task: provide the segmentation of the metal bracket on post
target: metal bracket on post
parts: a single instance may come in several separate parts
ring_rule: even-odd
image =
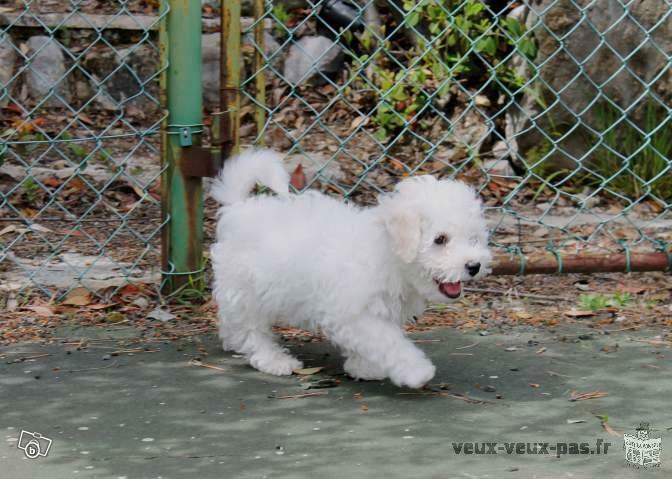
[[[193,142],[192,141],[192,134],[191,128],[187,127],[181,127],[179,133],[179,140],[180,146],[184,147],[188,147],[192,146]]]
[[[192,146],[183,148],[180,162],[181,170],[185,176],[192,177],[213,177],[217,175],[219,171],[221,163],[221,157],[208,148],[204,148],[199,146]]]
[[[203,125],[168,125],[168,135],[178,135],[178,142],[181,149],[179,164],[182,174],[186,177],[196,178],[201,177],[212,177],[216,176],[219,170],[221,159],[211,149],[202,147],[194,144],[193,136],[203,132]]]

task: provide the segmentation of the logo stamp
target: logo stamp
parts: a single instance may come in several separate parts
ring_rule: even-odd
[[[52,444],[52,440],[36,432],[32,433],[24,430],[22,430],[20,436],[17,446],[19,449],[23,451],[25,456],[30,459],[35,459],[41,457],[46,457],[48,454]]]
[[[629,465],[639,468],[659,467],[661,463],[661,437],[655,438],[650,437],[649,423],[641,423],[637,429],[635,435],[628,434],[624,434],[624,446],[625,458]]]

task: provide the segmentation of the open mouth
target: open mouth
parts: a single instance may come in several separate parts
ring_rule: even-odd
[[[461,296],[462,290],[462,285],[460,281],[454,282],[442,282],[435,279],[436,284],[437,283],[439,291],[443,294],[449,298],[455,299]]]

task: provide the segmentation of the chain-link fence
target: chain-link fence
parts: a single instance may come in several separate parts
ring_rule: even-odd
[[[263,142],[287,153],[288,168],[293,171],[293,184],[298,190],[315,187],[366,205],[374,202],[376,193],[388,190],[403,176],[429,173],[463,179],[477,187],[489,209],[495,247],[515,257],[541,250],[558,260],[552,270],[563,270],[563,256],[580,253],[615,253],[624,257],[626,271],[632,269],[632,253],[658,252],[658,267],[667,265],[671,235],[672,166],[671,101],[672,3],[666,0],[482,0],[390,0],[256,1],[242,2],[242,15],[256,18],[244,35],[242,51],[247,61],[241,116],[243,143]]]
[[[538,251],[555,260],[544,271],[571,271],[571,255],[614,254],[623,259],[620,270],[664,269],[670,261],[672,177],[671,97],[672,5],[669,0],[482,0],[255,0],[203,1],[203,94],[211,117],[199,122],[200,102],[178,101],[190,120],[168,119],[162,109],[160,79],[167,68],[159,38],[159,25],[170,15],[168,0],[74,1],[2,1],[0,13],[0,287],[13,293],[59,295],[79,285],[97,291],[115,290],[129,283],[161,284],[160,237],[171,217],[160,213],[167,194],[158,181],[165,172],[159,159],[162,125],[170,164],[182,161],[193,166],[177,184],[188,196],[172,198],[180,224],[200,229],[200,180],[189,180],[208,153],[188,146],[217,119],[234,128],[243,145],[264,143],[284,153],[295,190],[314,188],[363,204],[374,204],[377,196],[407,175],[428,174],[457,177],[476,186],[488,208],[494,246],[514,262],[499,272],[531,271],[529,259]],[[164,250],[164,278],[202,271],[198,232],[183,235],[174,227],[170,241],[177,255],[190,245],[188,254],[176,259]],[[181,96],[201,89],[166,73]],[[240,52],[229,30],[232,11],[242,29]],[[653,263],[641,268],[639,253],[653,254]],[[215,215],[207,214],[206,237]],[[221,57],[219,37],[228,39]]]
[[[159,26],[162,16],[155,1],[43,1],[0,1],[0,288],[13,294],[61,294],[81,285],[93,291],[113,290],[131,282],[159,283],[159,236],[162,228],[159,180],[162,170],[159,162],[161,110],[159,98],[159,77],[162,71],[159,52]]]

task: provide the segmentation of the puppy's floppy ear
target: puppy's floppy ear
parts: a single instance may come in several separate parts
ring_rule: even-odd
[[[384,218],[384,223],[391,240],[393,250],[404,262],[409,263],[415,259],[418,251],[420,240],[420,219],[417,213],[408,208],[395,204],[390,206],[385,213]]]

